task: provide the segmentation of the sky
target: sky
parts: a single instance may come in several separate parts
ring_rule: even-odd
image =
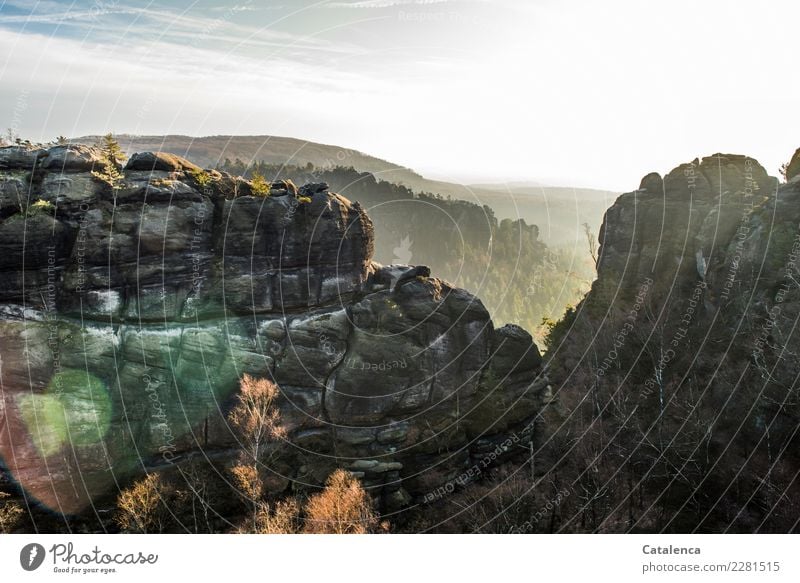
[[[429,177],[464,182],[531,182],[632,191],[649,171],[666,172],[680,163],[717,152],[747,154],[759,160],[773,175],[800,145],[800,78],[796,74],[796,30],[800,6],[795,0],[763,2],[717,1],[436,0],[212,1],[170,0],[135,2],[125,0],[0,0],[0,128],[9,127],[31,141],[101,133],[215,135],[224,134],[288,136],[356,149],[414,169]]]

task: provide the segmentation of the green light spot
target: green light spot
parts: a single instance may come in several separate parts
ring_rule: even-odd
[[[108,391],[104,383],[92,374],[76,369],[67,369],[54,375],[43,394],[24,394],[16,396],[21,415],[38,450],[44,456],[52,455],[71,443],[75,447],[97,444],[102,441],[110,425],[112,406]]]

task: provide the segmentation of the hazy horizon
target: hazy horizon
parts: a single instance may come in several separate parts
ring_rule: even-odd
[[[423,0],[299,1],[261,6],[250,0],[223,7],[207,1],[171,1],[135,7],[115,0],[40,1],[0,0],[0,79],[0,102],[5,112],[0,123],[33,140],[106,133],[209,135],[278,135],[347,147],[411,168],[429,178],[468,183],[535,181],[543,184],[627,191],[650,171],[664,172],[692,158],[718,152],[748,154],[761,162],[774,175],[800,144],[798,122],[791,115],[800,95],[800,81],[791,75],[793,54],[784,47],[800,8],[789,2],[776,2],[755,12],[742,2],[707,2],[698,7],[688,1],[642,5],[628,0],[608,3],[502,0]]]

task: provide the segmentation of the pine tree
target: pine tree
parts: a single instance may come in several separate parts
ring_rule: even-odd
[[[104,169],[100,171],[93,171],[92,175],[97,179],[107,183],[111,186],[114,191],[121,189],[124,182],[124,176],[121,170],[122,164],[126,158],[118,142],[114,138],[110,132],[104,136],[99,146]]]
[[[100,146],[106,159],[111,162],[116,166],[120,166],[125,162],[126,158],[121,147],[115,138],[114,138],[112,133],[107,133],[102,139]]]

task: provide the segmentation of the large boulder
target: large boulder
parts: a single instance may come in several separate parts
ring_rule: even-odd
[[[126,170],[140,171],[189,172],[196,172],[201,170],[198,166],[174,154],[162,152],[143,152],[133,154],[126,164]]]
[[[93,151],[78,146],[45,151],[46,171],[30,185],[0,170],[10,201],[21,187],[23,199],[53,201],[47,211],[27,217],[19,213],[0,221],[0,336],[3,342],[0,412],[0,455],[13,478],[35,499],[60,513],[80,512],[116,490],[118,483],[152,465],[175,465],[201,451],[207,459],[234,461],[237,443],[225,417],[243,374],[272,379],[280,388],[279,408],[289,435],[273,457],[276,488],[318,486],[336,465],[356,471],[372,492],[394,502],[426,494],[434,474],[444,480],[459,474],[478,450],[527,424],[546,400],[538,351],[527,333],[513,326],[496,330],[481,300],[420,270],[401,287],[393,284],[410,266],[381,268],[373,263],[374,236],[371,221],[359,205],[328,191],[327,185],[276,185],[282,196],[250,197],[247,182],[209,171],[201,188],[188,162],[162,153],[132,156],[119,189],[112,191],[85,172],[93,163]]]
[[[106,163],[99,148],[78,144],[69,144],[52,147],[44,151],[40,164],[40,168],[54,172],[83,172],[100,171],[104,169]]]
[[[0,148],[0,170],[32,170],[44,152],[41,148],[22,146],[8,146]]]

